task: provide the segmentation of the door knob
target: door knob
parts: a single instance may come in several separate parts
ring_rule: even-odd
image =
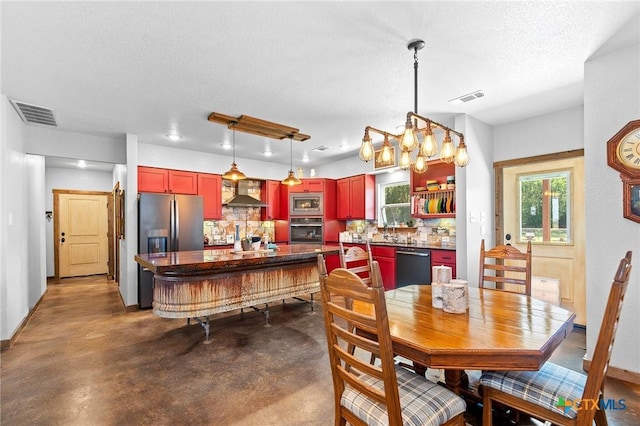
[[[65,242],[65,238],[63,238],[65,237],[61,238],[61,242],[64,243]]]

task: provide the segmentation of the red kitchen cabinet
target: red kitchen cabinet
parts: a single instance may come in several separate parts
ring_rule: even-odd
[[[431,266],[448,266],[452,268],[452,278],[457,278],[456,263],[456,250],[435,250],[431,249]]]
[[[289,193],[314,192],[324,192],[324,179],[301,179],[302,184],[289,187]]]
[[[198,190],[197,195],[203,196],[203,211],[205,220],[222,219],[222,175],[198,173],[197,176],[197,186]]]
[[[169,187],[168,178],[168,170],[164,169],[140,166],[138,169],[138,192],[148,192],[163,193],[168,192]]]
[[[197,186],[198,182],[197,173],[193,172],[184,171],[150,167],[138,166],[138,192],[150,192],[169,193],[195,195],[198,193]]]
[[[281,185],[280,181],[270,180],[266,180],[261,187],[261,200],[269,205],[263,208],[262,213],[262,220],[276,220],[281,219],[280,199],[281,195]]]
[[[364,174],[347,178],[337,180],[337,218],[340,220],[375,220],[375,176]]]
[[[177,194],[198,195],[198,174],[194,172],[190,172],[178,170],[168,170],[169,192]]]
[[[396,289],[396,251],[395,247],[385,246],[373,246],[371,247],[373,259],[378,262],[385,290]]]

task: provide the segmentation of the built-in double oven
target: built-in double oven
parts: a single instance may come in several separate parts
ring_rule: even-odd
[[[323,219],[320,217],[290,217],[290,244],[323,244]]]

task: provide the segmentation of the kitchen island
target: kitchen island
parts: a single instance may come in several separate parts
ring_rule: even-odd
[[[209,343],[209,315],[255,306],[319,291],[319,278],[317,268],[317,254],[338,254],[339,246],[302,244],[280,246],[274,251],[263,250],[235,252],[230,249],[204,250],[143,254],[136,255],[134,260],[154,274],[153,285],[153,314],[165,318],[181,318],[194,319],[204,327],[206,332],[205,343]],[[268,322],[268,310],[264,310],[265,315]]]

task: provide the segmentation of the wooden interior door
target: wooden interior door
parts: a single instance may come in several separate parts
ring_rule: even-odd
[[[79,191],[75,192],[54,191],[54,205],[56,221],[54,227],[58,257],[58,277],[67,277],[100,274],[108,274],[109,245],[108,240],[108,217],[109,193],[92,193]]]
[[[561,170],[570,170],[572,176],[570,197],[571,203],[570,218],[571,240],[565,243],[549,242],[533,242],[532,247],[532,272],[534,285],[536,277],[544,281],[537,284],[545,293],[550,290],[543,287],[552,280],[558,280],[560,296],[562,306],[576,313],[575,324],[586,325],[585,231],[584,176],[584,159],[579,150],[572,154],[544,156],[539,158],[516,160],[494,164],[496,171],[496,188],[499,192],[496,207],[497,216],[496,221],[496,244],[510,243],[522,251],[526,251],[526,240],[519,237],[520,198],[518,180],[521,175]],[[506,234],[512,235],[511,241],[506,241]]]

